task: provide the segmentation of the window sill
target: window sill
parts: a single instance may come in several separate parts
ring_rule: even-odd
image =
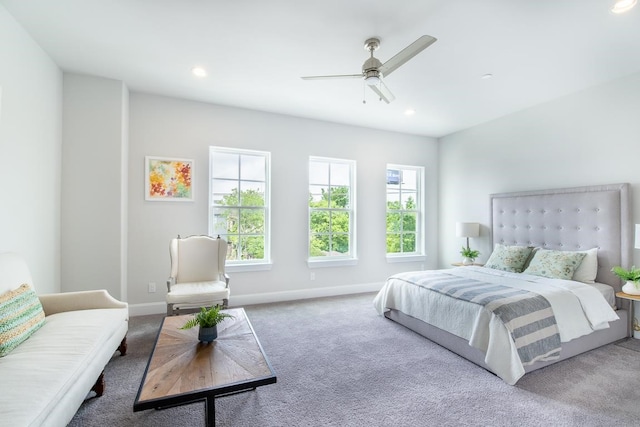
[[[230,273],[237,272],[263,271],[267,271],[271,270],[272,266],[271,261],[266,263],[262,263],[240,264],[226,264],[225,268],[226,272]]]
[[[316,268],[335,267],[350,266],[357,265],[358,259],[356,258],[350,258],[346,259],[339,259],[317,260],[308,260],[307,262],[309,268]]]
[[[422,262],[426,261],[426,255],[387,255],[386,257],[387,263],[392,263],[413,262]]]

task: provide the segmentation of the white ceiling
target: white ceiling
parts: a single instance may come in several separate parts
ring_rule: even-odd
[[[613,0],[268,0],[0,0],[7,9],[63,70],[123,80],[131,90],[427,136],[438,137],[595,85],[640,71],[640,5],[626,15],[613,15],[609,10]],[[439,40],[385,79],[397,99],[389,105],[379,101],[359,80],[304,81],[299,77],[309,75],[358,73],[368,54],[362,47],[366,38],[379,37],[382,44],[375,56],[383,62],[425,33]],[[196,64],[204,66],[210,75],[203,79],[194,78],[189,71]],[[402,114],[409,106],[417,111],[412,117]],[[480,79],[486,72],[495,75],[491,80]]]

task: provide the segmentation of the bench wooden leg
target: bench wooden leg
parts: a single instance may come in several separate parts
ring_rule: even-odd
[[[98,397],[102,396],[104,392],[105,386],[104,375],[104,371],[102,371],[96,382],[90,391],[94,391]]]
[[[121,342],[120,345],[117,350],[121,353],[121,357],[122,356],[126,355],[127,347],[126,335]]]

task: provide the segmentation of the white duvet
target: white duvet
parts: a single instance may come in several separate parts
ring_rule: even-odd
[[[453,298],[398,279],[415,273],[399,273],[389,278],[374,300],[374,306],[380,315],[389,309],[395,309],[467,340],[471,346],[479,349],[485,353],[485,362],[493,372],[509,384],[513,385],[524,375],[525,371],[508,331],[499,319],[481,306]],[[543,295],[550,303],[555,315],[562,343],[600,329],[609,328],[609,322],[619,319],[617,315],[597,288],[578,282],[546,278],[518,273],[512,273],[480,267],[467,267],[442,270],[446,273],[490,283],[494,283],[530,291]]]

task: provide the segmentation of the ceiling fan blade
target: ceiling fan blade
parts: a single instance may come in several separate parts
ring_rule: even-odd
[[[437,39],[428,35],[423,35],[383,64],[378,70],[386,77],[402,65],[435,42]]]
[[[328,79],[349,78],[362,78],[363,74],[361,72],[360,74],[338,75],[313,76],[308,76],[300,77],[304,80],[317,80]]]
[[[395,100],[395,97],[387,87],[381,79],[380,82],[376,85],[372,85],[368,86],[379,96],[379,98],[383,100],[388,104],[394,100]]]

